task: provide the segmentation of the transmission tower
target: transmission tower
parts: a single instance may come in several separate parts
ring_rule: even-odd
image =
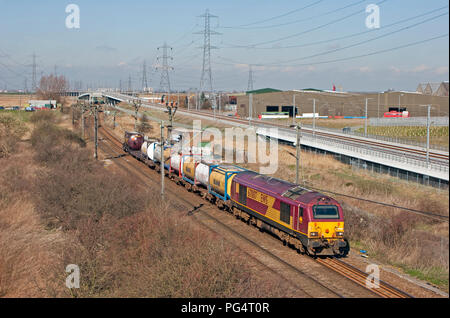
[[[253,89],[253,82],[254,84],[253,76],[252,65],[249,65],[249,73],[248,84],[247,91],[252,91]]]
[[[32,72],[32,91],[35,92],[36,92],[37,85],[36,80],[36,56],[34,52],[33,55]]]
[[[131,92],[132,91],[131,76],[131,74],[128,79],[128,92]]]
[[[161,71],[160,90],[164,92],[168,92],[170,94],[171,87],[170,86],[169,70],[173,70],[173,67],[168,66],[168,59],[174,60],[173,59],[172,57],[168,55],[168,49],[172,50],[172,47],[168,46],[165,42],[162,47],[158,47],[158,50],[163,49],[163,53],[162,57],[160,56],[157,57],[158,64],[157,69],[160,69]],[[162,65],[158,62],[162,59]]]
[[[147,90],[148,86],[146,70],[146,62],[144,59],[143,65],[142,86],[142,90],[145,92]]]
[[[215,49],[218,47],[211,46],[211,42],[210,39],[211,35],[219,35],[220,33],[211,30],[210,23],[210,18],[219,18],[216,16],[210,14],[207,8],[205,14],[198,16],[205,19],[204,26],[204,30],[201,32],[196,32],[195,34],[204,34],[204,45],[202,46],[203,50],[203,61],[202,72],[200,82],[200,93],[207,89],[212,92],[212,82],[211,59],[211,49]]]

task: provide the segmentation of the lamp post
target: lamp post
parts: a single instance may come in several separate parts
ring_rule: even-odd
[[[315,138],[315,119],[316,115],[315,111],[316,107],[316,100],[315,98],[311,98],[308,100],[313,100],[313,135]]]
[[[430,117],[431,105],[421,105],[419,106],[426,107],[427,107],[427,136],[426,155],[426,160],[427,166],[429,169],[429,163],[430,165],[429,158],[430,140],[430,130],[431,122]]]
[[[301,124],[299,121],[299,123],[292,125],[289,126],[291,127],[295,127],[296,129],[296,184],[299,184],[299,168],[300,164],[301,148],[301,143],[300,139],[301,135]]]
[[[399,94],[399,109],[401,106],[401,102],[400,104],[401,96],[404,96],[403,92],[402,94]]]
[[[367,128],[368,112],[367,108],[368,106],[368,100],[370,99],[374,99],[372,98],[366,98],[365,105],[365,137],[367,137]]]
[[[296,120],[296,107],[295,100],[295,96],[299,94],[293,94],[293,119],[292,123],[295,124]]]

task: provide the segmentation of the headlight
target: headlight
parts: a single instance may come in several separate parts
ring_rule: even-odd
[[[344,235],[344,232],[336,232],[336,236],[341,237],[345,236]]]
[[[318,232],[310,232],[310,236],[318,236]]]

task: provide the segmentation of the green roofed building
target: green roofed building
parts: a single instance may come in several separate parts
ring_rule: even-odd
[[[246,92],[246,95],[253,94],[260,94],[267,93],[278,92],[282,92],[281,90],[270,88],[262,88],[264,89],[260,89],[249,91]]]

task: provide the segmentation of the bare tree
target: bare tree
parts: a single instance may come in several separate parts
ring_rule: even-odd
[[[41,77],[39,87],[37,91],[37,97],[45,100],[47,99],[56,100],[57,103],[61,103],[61,105],[64,105],[65,99],[64,93],[68,90],[68,82],[63,75],[57,76],[50,74],[51,75]],[[60,110],[62,111],[63,106]]]

